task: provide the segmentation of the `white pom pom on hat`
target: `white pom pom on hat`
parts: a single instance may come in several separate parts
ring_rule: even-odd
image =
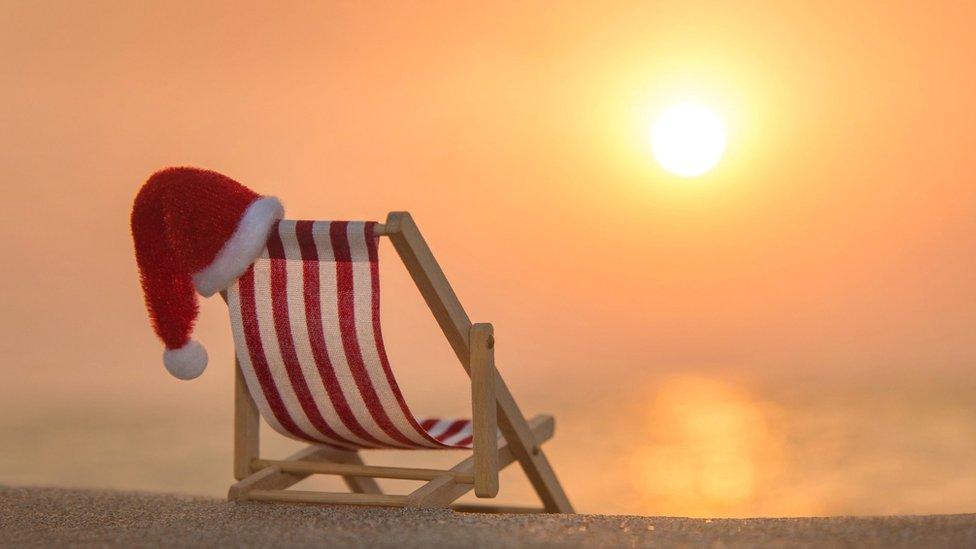
[[[200,376],[206,368],[208,361],[208,355],[205,348],[198,342],[194,340],[190,340],[187,344],[178,349],[166,349],[163,354],[164,365],[171,375],[181,380],[190,380]]]

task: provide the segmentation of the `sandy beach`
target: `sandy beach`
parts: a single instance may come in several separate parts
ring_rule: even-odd
[[[718,519],[590,515],[550,515],[458,513],[445,510],[421,510],[249,503],[237,504],[216,499],[165,494],[4,486],[0,490],[0,546],[319,546],[342,547],[497,547],[564,546],[636,547],[650,546],[775,547],[963,547],[976,545],[976,514],[954,515],[867,517]]]

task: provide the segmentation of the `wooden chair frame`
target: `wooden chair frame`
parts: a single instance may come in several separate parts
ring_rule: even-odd
[[[498,472],[515,461],[520,464],[541,500],[544,507],[530,510],[554,513],[574,513],[573,508],[540,446],[554,434],[554,418],[548,415],[538,415],[527,421],[494,364],[494,338],[491,324],[472,324],[409,212],[390,212],[385,224],[376,224],[376,234],[389,237],[462,365],[470,376],[472,389],[473,455],[448,470],[366,466],[358,452],[337,450],[312,444],[283,460],[262,459],[259,455],[259,412],[247,388],[239,363],[235,364],[234,472],[237,482],[231,486],[227,499],[237,501],[256,500],[295,502],[445,508],[473,488],[479,498],[494,498],[499,490]],[[286,490],[313,473],[341,475],[351,492],[337,493]],[[376,477],[428,481],[408,495],[383,494],[376,481]],[[527,510],[519,508],[456,505],[454,509],[487,512],[514,512]]]

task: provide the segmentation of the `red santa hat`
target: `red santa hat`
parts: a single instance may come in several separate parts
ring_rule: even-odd
[[[153,329],[166,346],[162,359],[168,371],[177,378],[186,380],[198,377],[206,367],[208,358],[205,348],[190,337],[198,312],[196,292],[208,297],[229,287],[261,254],[271,228],[284,214],[282,205],[276,197],[264,197],[233,180],[216,172],[194,168],[178,167],[164,169],[152,175],[142,187],[135,199],[131,217],[131,226],[142,287]]]

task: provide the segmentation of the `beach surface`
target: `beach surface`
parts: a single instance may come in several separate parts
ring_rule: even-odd
[[[913,516],[800,518],[710,519],[591,515],[548,515],[457,513],[453,511],[255,503],[231,503],[216,499],[166,494],[28,487],[0,487],[0,543],[4,546],[268,546],[395,547],[495,547],[584,546],[617,547],[674,546],[740,547],[749,546],[804,547],[845,546],[873,547],[976,547],[976,514]]]

